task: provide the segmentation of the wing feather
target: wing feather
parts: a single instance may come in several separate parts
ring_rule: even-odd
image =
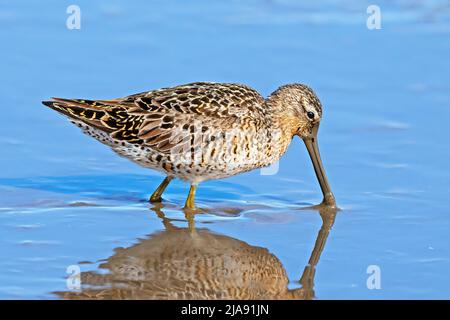
[[[170,88],[165,88],[136,94],[121,98],[110,100],[94,100],[53,98],[54,101],[45,101],[44,104],[62,113],[70,118],[80,120],[101,130],[111,135],[114,139],[143,144],[161,153],[170,153],[173,149],[181,150],[188,145],[192,148],[193,136],[200,127],[203,132],[215,126],[225,129],[241,121],[249,122],[256,126],[265,115],[264,99],[259,93],[247,86],[236,84],[198,82]]]

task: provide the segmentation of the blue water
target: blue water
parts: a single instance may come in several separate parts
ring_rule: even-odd
[[[303,144],[296,138],[283,158],[275,175],[264,175],[258,170],[223,180],[203,183],[198,190],[198,206],[208,209],[209,213],[196,216],[195,226],[209,237],[223,239],[220,249],[227,253],[227,244],[265,252],[261,255],[278,259],[277,269],[286,271],[287,289],[294,290],[302,286],[299,281],[311,255],[317,238],[326,243],[318,257],[309,297],[320,299],[349,299],[450,298],[447,288],[450,283],[450,196],[450,151],[448,140],[450,132],[450,1],[378,1],[382,15],[382,29],[370,31],[366,26],[368,1],[322,1],[318,4],[295,0],[271,1],[76,1],[81,10],[81,30],[68,30],[66,25],[68,1],[27,2],[2,0],[0,4],[0,91],[2,114],[0,129],[0,298],[55,299],[72,290],[66,287],[67,266],[78,265],[83,273],[112,273],[118,247],[125,249],[125,255],[146,261],[148,249],[139,251],[132,248],[167,246],[168,250],[176,249],[172,229],[163,242],[158,236],[167,232],[161,213],[185,233],[188,226],[181,208],[189,187],[177,181],[169,186],[159,218],[152,206],[145,201],[162,178],[159,174],[139,167],[113,154],[108,148],[81,134],[79,130],[39,102],[52,97],[113,98],[147,90],[195,81],[239,82],[250,85],[266,96],[283,83],[305,82],[315,89],[325,109],[319,137],[322,157],[341,211],[335,217],[327,217],[321,234],[322,219],[318,211],[298,209],[321,201],[320,190]],[[379,268],[380,289],[369,289],[367,268],[374,265]],[[206,241],[198,250],[208,259],[211,253]],[[153,281],[151,275],[141,283]],[[332,229],[325,227],[334,222]]]

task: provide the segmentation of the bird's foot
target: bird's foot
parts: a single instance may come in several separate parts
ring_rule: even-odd
[[[153,195],[149,198],[149,202],[152,203],[161,203],[163,199],[162,198],[160,195]]]

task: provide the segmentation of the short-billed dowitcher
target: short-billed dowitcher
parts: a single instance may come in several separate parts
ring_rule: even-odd
[[[151,202],[161,201],[162,194],[172,178],[178,178],[190,182],[191,186],[184,208],[195,209],[194,199],[197,186],[202,181],[227,177],[243,172],[273,164],[284,154],[294,136],[299,136],[304,142],[311,158],[323,195],[323,204],[335,207],[335,200],[327,179],[320,156],[317,141],[317,134],[322,114],[321,103],[311,88],[302,84],[289,84],[280,87],[265,100],[255,89],[239,84],[198,82],[172,87],[149,91],[111,100],[93,100],[53,98],[53,101],[44,101],[43,104],[65,115],[87,134],[109,146],[117,153],[145,167],[155,169],[166,174],[166,178],[150,197]]]

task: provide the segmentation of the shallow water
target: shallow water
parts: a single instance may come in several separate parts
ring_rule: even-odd
[[[0,129],[0,298],[22,298],[137,297],[162,298],[175,293],[180,297],[224,297],[231,292],[254,298],[448,298],[450,259],[449,137],[450,96],[450,1],[378,1],[382,14],[382,30],[367,30],[366,23],[368,1],[324,1],[319,5],[301,1],[207,1],[173,2],[78,1],[82,14],[82,30],[68,30],[65,26],[67,4],[54,0],[43,4],[0,0],[1,70],[0,74],[3,120]],[[273,175],[262,175],[259,170],[223,180],[203,183],[198,190],[198,205],[210,212],[195,216],[195,225],[188,225],[180,208],[185,199],[189,186],[177,181],[169,186],[162,209],[145,202],[162,178],[154,172],[137,167],[86,136],[54,112],[41,106],[39,102],[52,96],[98,98],[111,98],[151,89],[199,80],[247,83],[266,96],[280,84],[303,81],[315,88],[326,110],[319,135],[322,158],[341,210],[335,215],[314,210],[300,210],[321,200],[319,188],[303,144],[296,138]],[[83,292],[67,286],[67,267],[78,266],[82,273]],[[369,289],[367,285],[369,266],[379,267],[381,289]]]

